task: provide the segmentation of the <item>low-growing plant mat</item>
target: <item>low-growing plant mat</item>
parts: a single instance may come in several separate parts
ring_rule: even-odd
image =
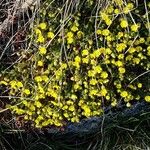
[[[31,128],[27,130],[14,129],[6,124],[1,124],[1,128],[0,137],[1,141],[0,141],[2,149],[6,149],[25,150],[23,149],[32,150],[36,149],[39,150],[46,150],[50,149],[57,150],[62,149],[67,150],[76,149],[87,150],[85,149],[108,150],[115,150],[128,149],[126,150],[148,149],[150,142],[150,129],[149,125],[150,121],[150,107],[145,102],[136,104],[134,108],[128,108],[123,111],[118,111],[112,110],[108,113],[99,118],[92,118],[84,120],[76,124],[68,125],[64,130],[52,128],[53,129],[47,128],[40,129]]]
[[[3,23],[0,26],[0,39],[2,39],[0,45],[0,62],[0,121],[1,125],[0,138],[0,143],[1,149],[27,150],[34,149],[84,149],[117,150],[124,149],[134,150],[139,149],[148,149],[150,138],[149,128],[150,114],[150,44],[150,1],[133,0],[129,1],[113,0],[96,1],[90,0],[79,1],[71,0],[62,1],[54,0],[43,0],[40,4],[35,12],[31,11],[31,18],[27,16],[23,20],[24,8],[22,14],[19,8],[25,6],[29,6],[27,2],[18,1],[18,3],[12,3],[14,7],[12,7],[3,0],[1,4],[6,6],[8,10],[11,8],[15,8],[11,15],[7,14],[1,17]],[[4,26],[7,21],[7,28]],[[8,33],[4,32],[8,29]],[[22,27],[25,32],[22,32]],[[28,1],[33,2],[33,0]]]

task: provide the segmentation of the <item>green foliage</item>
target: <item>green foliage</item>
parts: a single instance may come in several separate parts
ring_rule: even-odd
[[[95,1],[89,0],[85,2],[63,3],[56,1],[44,3],[41,7],[40,15],[35,22],[34,29],[33,39],[31,48],[27,51],[23,51],[19,54],[22,58],[21,62],[14,66],[13,70],[3,74],[2,85],[7,87],[11,100],[11,105],[7,106],[17,115],[23,115],[25,120],[33,120],[37,128],[49,125],[53,125],[60,126],[65,125],[67,121],[78,122],[84,117],[99,116],[103,114],[103,107],[108,106],[117,107],[120,101],[125,102],[127,107],[131,107],[133,102],[144,99],[150,103],[149,83],[148,75],[150,67],[150,46],[149,19],[150,3],[138,5],[134,1],[126,3],[122,3],[118,0],[113,0],[102,9]],[[140,15],[141,11],[143,11],[144,15]]]

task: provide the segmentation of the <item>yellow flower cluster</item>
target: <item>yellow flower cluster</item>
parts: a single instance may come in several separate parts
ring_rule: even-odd
[[[138,20],[133,17],[131,13],[136,11],[134,8],[136,4],[129,2],[126,4],[119,0],[114,0],[109,3],[107,7],[96,14],[96,22],[93,14],[95,10],[92,6],[97,6],[95,1],[88,1],[84,7],[69,18],[69,20],[62,20],[59,13],[57,15],[58,10],[54,7],[47,12],[42,12],[42,22],[35,26],[33,40],[34,45],[32,50],[26,53],[26,57],[29,57],[28,64],[24,58],[14,67],[10,73],[10,75],[6,74],[0,82],[0,87],[7,87],[10,96],[14,95],[21,98],[15,99],[12,98],[12,104],[18,103],[21,104],[10,108],[15,114],[24,116],[25,121],[32,120],[37,128],[42,128],[41,127],[50,125],[61,126],[65,125],[65,121],[70,122],[78,122],[84,117],[100,116],[103,112],[103,105],[106,107],[110,105],[115,108],[120,100],[124,101],[127,107],[132,107],[132,102],[143,99],[147,102],[150,102],[149,89],[150,88],[145,81],[147,81],[147,76],[140,74],[147,73],[150,68],[150,39],[148,35],[148,31],[146,26],[142,26]],[[87,8],[91,8],[91,14],[85,13]],[[62,8],[61,12],[66,10]],[[51,21],[43,21],[48,19]]]

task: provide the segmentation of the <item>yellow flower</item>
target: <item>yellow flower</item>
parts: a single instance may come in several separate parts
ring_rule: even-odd
[[[114,9],[115,8],[111,5],[109,5],[107,9],[107,12],[110,14],[112,14]]]
[[[91,111],[89,107],[90,106],[85,105],[83,106],[82,107],[83,111],[84,109],[84,115],[87,117],[89,117],[91,113]]]
[[[123,10],[124,13],[127,14],[131,11],[130,10],[128,7],[124,7]]]
[[[75,57],[75,62],[81,63],[79,62],[81,62],[81,58],[78,56]]]
[[[139,83],[137,84],[138,88],[142,88],[142,83]]]
[[[138,31],[139,26],[136,24],[132,25],[131,26],[131,31],[136,32]]]
[[[97,73],[101,73],[102,69],[100,66],[96,66],[95,68],[94,66],[94,71]]]
[[[11,83],[10,84],[11,88],[17,89],[16,88],[16,84],[18,83],[14,80],[13,80],[9,82]]]
[[[114,12],[115,14],[119,14],[120,13],[119,9],[115,9]]]
[[[73,117],[72,119],[71,117],[71,122],[79,122],[79,118],[77,117]]]
[[[61,66],[62,69],[66,69],[67,68],[67,64],[66,63],[62,63]]]
[[[40,31],[37,27],[35,30],[35,34],[37,35],[41,34],[41,29]]]
[[[108,91],[104,88],[102,88],[100,92],[101,96],[106,96],[107,92]]]
[[[88,73],[89,78],[90,77],[94,77],[95,76],[95,72],[93,70],[89,70]]]
[[[91,79],[90,82],[91,85],[96,85],[97,84],[97,80],[95,79]]]
[[[120,40],[121,37],[123,37],[123,32],[118,32],[117,36]]]
[[[65,118],[69,118],[69,116],[67,112],[66,112],[63,114]]]
[[[118,69],[121,74],[124,74],[126,70],[124,70],[126,69],[122,67],[118,67],[120,68]]]
[[[37,65],[41,67],[43,66],[43,61],[38,61],[38,64]]]
[[[86,49],[85,48],[82,52],[82,56],[87,56],[88,54],[88,50]]]
[[[80,40],[83,35],[84,35],[82,31],[78,31],[77,34],[77,36]]]
[[[108,29],[104,29],[103,31],[102,29],[102,35],[107,36],[111,33],[110,32]]]
[[[80,85],[78,84],[76,84],[73,86],[75,90],[79,89],[80,87]]]
[[[140,63],[140,59],[138,58],[133,58],[133,63],[135,64],[139,64]]]
[[[73,37],[73,33],[72,32],[68,32],[67,35],[68,38],[72,38]]]
[[[41,35],[40,34],[36,42],[38,42],[43,43],[45,40],[43,36]]]
[[[126,91],[122,91],[120,95],[122,95],[120,96],[124,98],[128,96],[128,92]]]
[[[100,35],[101,34],[101,30],[99,29],[96,31],[97,35]]]
[[[82,62],[86,64],[88,64],[89,60],[89,58],[85,57],[87,58],[82,58]]]
[[[16,84],[18,88],[24,87],[23,86],[22,82],[18,81]]]
[[[39,53],[42,55],[46,54],[47,51],[45,47],[40,47],[39,49]]]
[[[146,102],[150,102],[150,96],[146,95],[148,96],[144,96],[146,97],[144,98]]]
[[[0,81],[0,85],[7,85],[9,84],[5,81]]]
[[[42,80],[43,79],[39,76],[37,76],[34,78],[36,82],[41,82]]]
[[[121,27],[124,28],[128,27],[128,23],[127,20],[123,19],[120,24]]]
[[[111,54],[112,52],[110,48],[106,48],[105,51],[106,54]]]
[[[75,32],[78,31],[78,27],[74,25],[71,29],[71,31]]]
[[[119,54],[118,57],[118,59],[123,59],[124,58],[124,54]]]
[[[99,92],[95,89],[91,90],[90,89],[89,95],[92,96],[97,94]]]
[[[139,40],[140,43],[144,43],[145,41],[145,40],[142,36]]]
[[[67,108],[69,107],[67,105],[71,105],[75,104],[74,103],[73,101],[69,100],[65,103],[68,104],[66,105],[65,106],[67,106]],[[64,106],[61,102],[60,104],[58,105],[62,104],[61,105],[62,108]]]
[[[124,65],[123,64],[121,61],[117,61],[116,64],[119,68],[120,67]]]
[[[42,104],[38,101],[34,101],[36,102],[34,103],[36,107],[40,108],[41,106],[42,108]]]
[[[74,38],[71,37],[67,38],[67,42],[68,44],[72,44],[74,40],[72,39]]]
[[[47,35],[48,38],[53,39],[55,35],[54,34],[53,32],[48,32]]]
[[[120,43],[116,44],[116,49],[118,52],[122,52],[124,50],[126,50],[124,49],[128,46],[124,43]]]
[[[93,41],[92,40],[88,40],[89,45],[92,45],[93,43]]]
[[[106,13],[102,12],[100,12],[100,17],[101,15],[102,20],[104,20],[108,19],[108,15]]]
[[[93,52],[93,57],[96,58],[97,58],[102,54],[101,49],[98,49]],[[91,54],[91,56],[92,56],[92,55]]]
[[[136,49],[132,47],[132,48],[129,49],[129,53],[133,53],[137,50]]]
[[[70,105],[68,109],[73,112],[75,109],[73,105],[71,105],[71,107]]]
[[[40,23],[39,26],[41,29],[45,30],[47,26],[46,23]]]
[[[65,110],[69,109],[68,108],[67,104],[66,106],[65,104],[62,109]]]
[[[106,79],[108,77],[108,73],[104,71],[101,73],[101,78]]]
[[[128,3],[127,6],[129,9],[133,9],[134,7],[133,3]]]
[[[28,89],[24,89],[23,93],[27,95],[30,95],[30,90]]]
[[[108,41],[112,41],[112,37],[111,36],[107,36],[106,39]]]
[[[110,26],[112,24],[112,20],[108,19],[105,20],[106,25]]]
[[[74,94],[72,94],[70,98],[73,100],[76,100],[77,98],[78,97]]]
[[[114,107],[118,104],[117,103],[116,99],[112,101],[111,106]]]
[[[43,88],[40,84],[38,87],[39,93],[44,94],[45,93]]]

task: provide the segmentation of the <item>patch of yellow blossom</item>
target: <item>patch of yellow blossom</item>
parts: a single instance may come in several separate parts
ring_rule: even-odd
[[[111,25],[112,23],[112,21],[108,15],[104,12],[100,12],[100,17],[101,15],[102,20],[104,20],[107,26]],[[110,10],[108,11],[114,11],[112,10],[108,9]]]
[[[138,88],[142,88],[142,83],[138,83],[137,86]]]
[[[110,32],[108,29],[104,29],[103,31],[102,29],[102,35],[107,36],[111,33]]]
[[[36,28],[35,31],[36,36],[37,35],[41,35],[42,33],[40,29]]]
[[[81,39],[84,35],[84,33],[82,31],[78,31],[77,34],[78,39]]]
[[[42,77],[41,76],[37,76],[33,79],[37,82],[41,82],[42,81]]]
[[[128,96],[128,92],[127,91],[123,91],[120,93],[121,97],[126,98]]]
[[[102,96],[106,96],[107,92],[106,88],[102,86],[102,89],[100,91],[100,95]]]
[[[112,103],[111,101],[111,106],[114,107],[117,105],[117,100],[115,99],[113,99]]]
[[[47,37],[51,39],[53,39],[55,35],[54,34],[54,33],[50,31],[50,32],[47,33]]]
[[[125,68],[121,67],[119,67],[118,70],[120,74],[124,74],[126,72]]]
[[[28,89],[24,89],[23,92],[24,94],[29,95],[30,95],[30,90]]]
[[[38,61],[37,66],[42,67],[43,65],[43,61],[39,60],[41,61]]]
[[[146,96],[144,97],[146,98],[144,98],[146,102],[150,102],[150,96],[148,95]]]
[[[131,27],[131,31],[136,32],[138,31],[139,27],[140,26],[136,24],[132,24],[134,25],[131,25],[130,29]]]
[[[47,51],[46,48],[47,47],[39,47],[39,52],[41,55],[45,55]]]
[[[71,27],[71,31],[75,32],[79,30],[77,26],[75,25]]]
[[[87,56],[89,53],[87,49],[83,49],[85,50],[82,50],[82,56]]]
[[[97,80],[95,79],[91,79],[90,81],[90,85],[96,85],[97,84]]]
[[[4,85],[7,86],[9,84],[5,81],[0,81],[0,85]]]
[[[36,42],[43,43],[44,43],[45,39],[42,34],[40,34],[37,39]]]
[[[73,38],[74,34],[72,32],[68,32],[67,35],[67,42],[68,44],[72,44],[74,40]]]
[[[104,71],[101,73],[101,78],[106,79],[108,77],[108,73]]]
[[[97,35],[101,35],[102,31],[99,29],[96,31]]]
[[[120,25],[123,29],[124,28],[128,27],[128,23],[127,20],[123,19],[122,19],[120,23]]]
[[[88,117],[91,115],[91,111],[88,105],[84,104],[84,105],[80,107],[84,110],[84,114],[87,118]]]
[[[77,56],[75,57],[74,66],[78,68],[80,67],[81,60],[81,57]]]
[[[14,80],[10,81],[9,83],[12,89],[16,89],[17,87],[17,82]]]
[[[122,52],[124,50],[126,50],[124,49],[128,46],[124,43],[117,43],[116,45],[116,49],[118,52]]]
[[[47,26],[46,23],[42,22],[44,23],[40,23],[39,25],[39,29],[40,28],[43,30],[45,30]]]

